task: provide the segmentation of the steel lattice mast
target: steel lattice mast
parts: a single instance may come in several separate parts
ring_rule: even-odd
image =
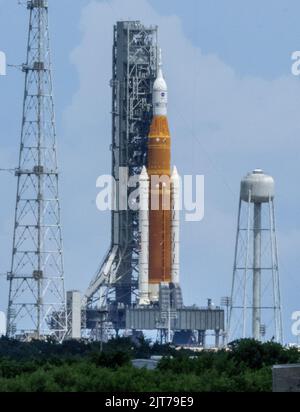
[[[8,274],[9,292],[7,332],[8,336],[24,335],[39,338],[54,333],[60,340],[66,333],[66,309],[64,285],[63,255],[58,186],[58,173],[54,108],[52,90],[51,61],[48,22],[48,2],[44,0],[31,0],[26,3],[30,14],[27,54],[27,60],[23,67],[25,75],[25,87],[19,164],[16,174],[18,180],[11,270]]]

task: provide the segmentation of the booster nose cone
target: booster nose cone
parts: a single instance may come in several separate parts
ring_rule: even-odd
[[[146,167],[144,165],[141,172],[141,173],[139,177],[139,180],[142,181],[148,181],[149,179],[149,178]]]
[[[167,114],[168,94],[168,90],[166,82],[163,76],[162,67],[162,54],[160,49],[159,60],[158,74],[157,78],[154,83],[153,90],[153,100],[154,116],[166,116]]]
[[[171,180],[173,181],[177,181],[179,180],[179,176],[178,171],[176,166],[174,166],[173,171],[171,176]]]

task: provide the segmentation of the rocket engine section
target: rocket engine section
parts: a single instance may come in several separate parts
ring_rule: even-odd
[[[167,115],[168,95],[168,88],[163,76],[161,59],[160,55],[158,75],[153,87],[153,117],[148,140],[148,170],[143,169],[140,179],[140,203],[141,207],[140,216],[141,256],[140,261],[140,304],[144,305],[150,302],[155,302],[159,300],[159,290],[160,284],[179,283],[179,178],[176,168],[171,176],[171,139]],[[144,208],[147,201],[150,209],[146,215]],[[145,193],[145,188],[149,188],[149,194]],[[148,265],[144,262],[147,256]],[[145,296],[148,290],[148,297]],[[148,222],[144,221],[147,217]]]

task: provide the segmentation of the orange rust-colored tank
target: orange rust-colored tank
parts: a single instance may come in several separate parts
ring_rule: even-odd
[[[162,282],[171,282],[171,212],[170,203],[171,195],[170,186],[171,164],[171,143],[170,134],[167,116],[163,115],[154,115],[150,131],[148,143],[148,173],[150,181],[149,236],[149,285],[158,285]]]

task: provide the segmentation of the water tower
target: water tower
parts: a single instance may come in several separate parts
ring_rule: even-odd
[[[257,340],[272,339],[278,342],[282,342],[282,325],[277,245],[274,208],[275,186],[274,179],[258,168],[245,177],[241,183],[235,253],[231,297],[231,303],[228,329],[229,341],[241,338],[251,337]]]

